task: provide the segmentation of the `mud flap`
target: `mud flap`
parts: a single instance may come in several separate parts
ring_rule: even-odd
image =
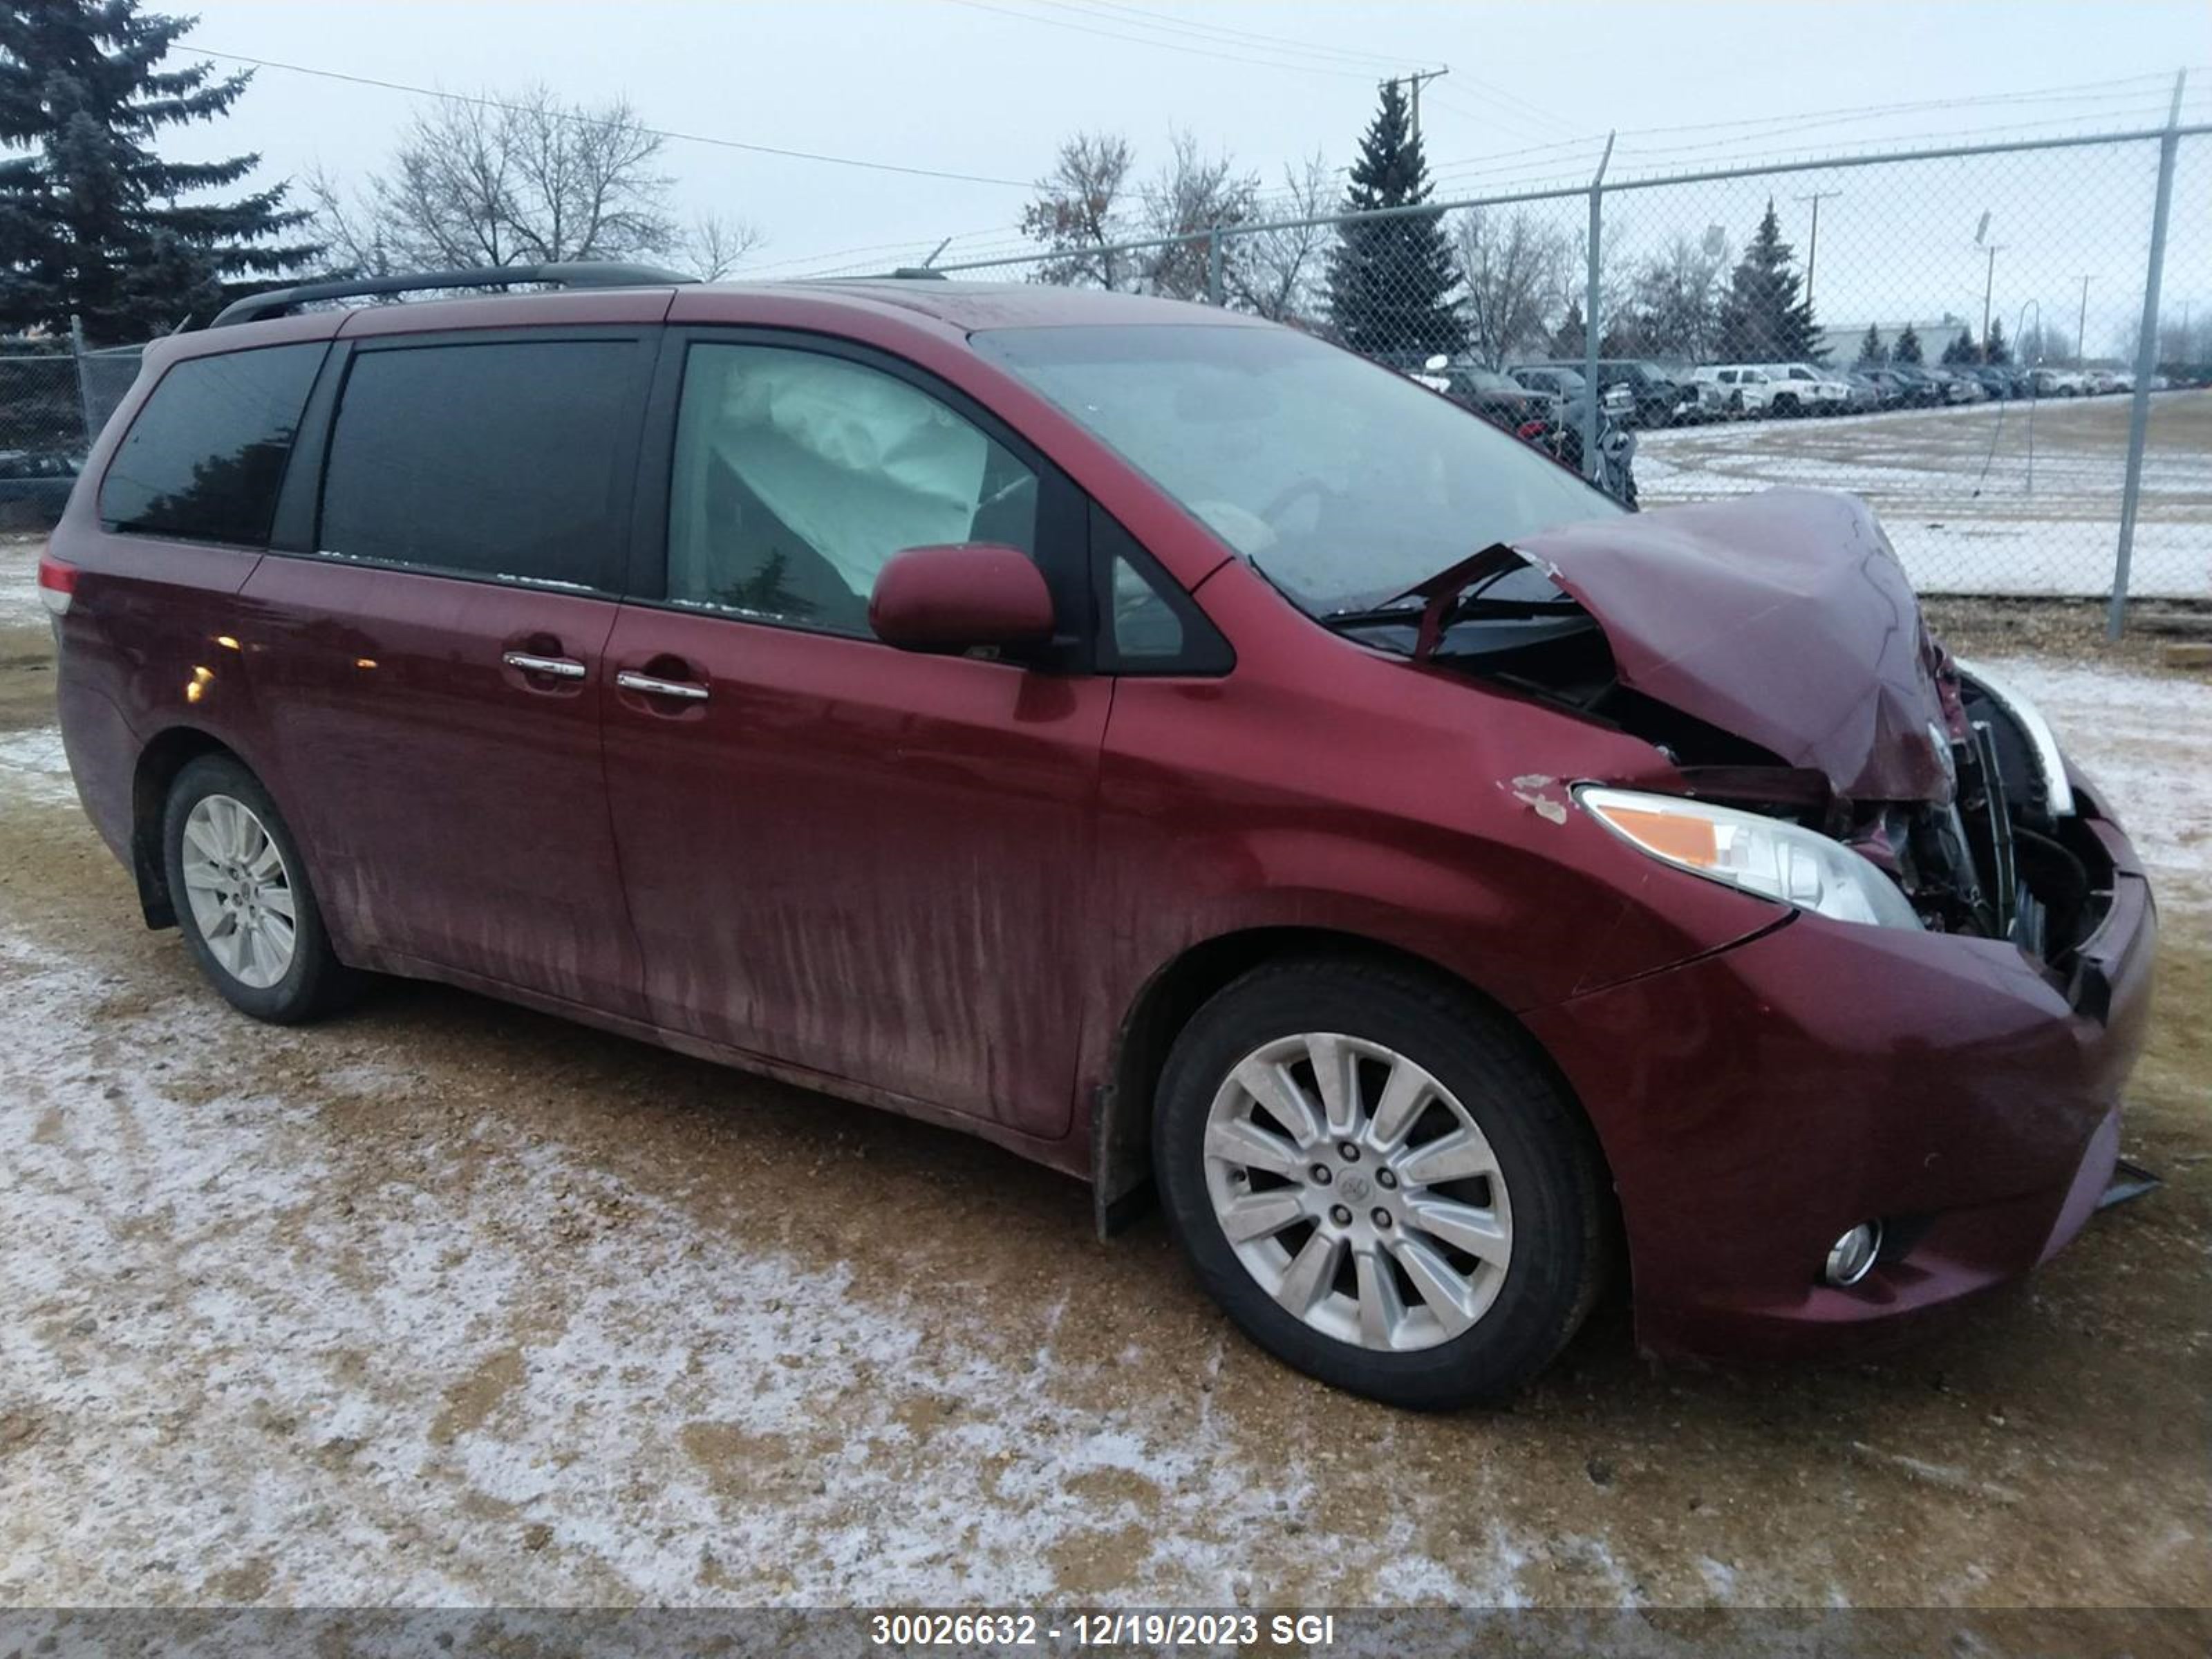
[[[2124,1158],[2116,1162],[2112,1177],[2097,1201],[2096,1209],[2101,1212],[2148,1194],[2163,1184],[2161,1178],[2141,1165]]]

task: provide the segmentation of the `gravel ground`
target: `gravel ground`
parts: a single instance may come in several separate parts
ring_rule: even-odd
[[[440,988],[392,985],[334,1024],[279,1031],[235,1018],[199,984],[175,935],[140,929],[127,882],[84,823],[58,760],[35,611],[0,606],[0,1607],[64,1604],[1197,1603],[1832,1606],[2202,1605],[2212,1600],[2206,1447],[2212,891],[2205,865],[2212,686],[2023,659],[2010,665],[2121,798],[2169,894],[2159,1011],[2129,1130],[2130,1151],[2168,1176],[2162,1193],[2101,1218],[2051,1267],[1947,1336],[1878,1364],[1752,1373],[1651,1369],[1632,1357],[1621,1310],[1606,1308],[1553,1372],[1511,1411],[1415,1419],[1329,1392],[1275,1365],[1232,1334],[1193,1288],[1156,1221],[1102,1247],[1079,1188],[970,1141]]]

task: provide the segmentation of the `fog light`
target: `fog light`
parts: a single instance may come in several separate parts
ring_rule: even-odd
[[[1823,1276],[1828,1284],[1846,1288],[1861,1281],[1875,1264],[1882,1238],[1880,1223],[1865,1223],[1854,1226],[1840,1237],[1827,1253]]]

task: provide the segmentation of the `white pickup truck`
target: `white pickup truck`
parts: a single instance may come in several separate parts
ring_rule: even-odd
[[[1774,377],[1764,368],[1732,365],[1706,365],[1693,369],[1691,378],[1700,384],[1717,386],[1728,407],[1743,416],[1765,416],[1775,390]]]
[[[1802,362],[1758,365],[1767,373],[1773,384],[1769,411],[1777,415],[1840,413],[1848,409],[1851,388],[1847,382]]]

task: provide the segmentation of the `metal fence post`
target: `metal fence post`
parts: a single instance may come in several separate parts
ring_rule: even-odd
[[[1224,264],[1222,228],[1218,223],[1209,228],[1207,234],[1208,262],[1208,302],[1218,307],[1224,305]]]
[[[73,313],[70,318],[71,352],[80,401],[80,420],[85,445],[88,447],[99,436],[99,428],[94,424],[93,402],[85,339],[80,318]]]
[[[2143,307],[2136,353],[2124,489],[2107,622],[2107,637],[2117,641],[2124,634],[2131,554],[2139,501],[2151,385],[2156,372],[2160,285],[2186,72],[2178,71],[2166,133],[2162,137],[2156,197],[2143,293]]]
[[[1595,481],[1602,477],[1598,446],[1599,416],[1601,397],[1597,368],[1601,331],[1599,318],[1602,182],[1614,142],[1614,134],[1610,132],[1589,190],[1587,274],[1585,303],[1584,379],[1587,399],[1583,431],[1583,461],[1585,477]]]

